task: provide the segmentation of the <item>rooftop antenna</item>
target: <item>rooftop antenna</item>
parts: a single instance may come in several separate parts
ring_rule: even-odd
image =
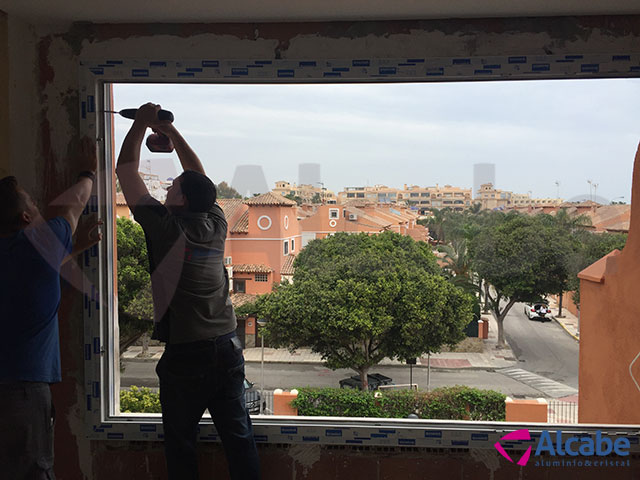
[[[556,194],[556,198],[560,198],[559,192],[560,186],[560,181],[556,180],[555,182],[557,195]]]

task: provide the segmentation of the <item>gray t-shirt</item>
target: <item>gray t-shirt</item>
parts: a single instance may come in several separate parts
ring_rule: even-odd
[[[150,196],[145,196],[134,209],[134,217],[144,230],[147,244],[152,284],[155,324],[153,338],[172,344],[191,342],[215,337],[234,331],[237,325],[235,313],[229,295],[229,279],[223,263],[227,224],[222,209],[216,204],[206,213],[187,213],[171,214],[165,206]]]

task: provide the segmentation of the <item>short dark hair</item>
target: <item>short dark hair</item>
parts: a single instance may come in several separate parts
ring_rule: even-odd
[[[216,188],[212,181],[205,175],[195,171],[187,170],[180,175],[180,187],[183,194],[186,198],[188,203],[188,211],[197,213],[208,212],[214,204],[217,196]]]
[[[23,195],[18,188],[18,183],[15,176],[8,176],[0,179],[0,231],[5,232],[14,230],[19,224],[20,214],[26,210],[26,201]]]

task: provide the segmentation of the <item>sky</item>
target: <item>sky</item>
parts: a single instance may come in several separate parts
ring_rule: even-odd
[[[497,188],[518,193],[531,193],[533,197],[560,197],[570,201],[594,192],[587,181],[597,184],[597,197],[630,203],[633,160],[640,138],[640,79],[571,80],[372,84],[216,85],[119,84],[114,86],[114,109],[137,107],[151,100],[174,113],[176,126],[199,155],[211,180],[231,182],[238,165],[261,165],[270,189],[280,180],[298,183],[298,163],[319,163],[325,187],[337,193],[346,186],[383,185],[400,188],[406,184],[423,186],[446,185],[472,188],[474,163],[494,163]],[[132,121],[116,116],[116,154]],[[149,152],[144,146],[141,158],[148,165],[161,164],[169,155]],[[178,174],[181,170],[174,154],[174,161]]]

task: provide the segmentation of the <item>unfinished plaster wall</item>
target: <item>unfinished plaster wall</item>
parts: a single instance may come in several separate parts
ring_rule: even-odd
[[[16,19],[9,18],[11,168],[20,175],[32,178],[36,198],[48,198],[73,178],[78,169],[74,161],[78,124],[78,63],[81,58],[101,58],[176,59],[183,58],[256,59],[293,59],[468,56],[522,54],[529,55],[640,52],[640,17],[595,17],[585,18],[514,19],[300,24],[185,25],[76,25],[62,33],[44,33],[45,27],[34,28]],[[53,390],[59,418],[56,433],[57,475],[60,480],[129,478],[144,479],[164,478],[162,445],[153,443],[109,442],[91,442],[85,439],[82,414],[84,401],[82,322],[79,292],[65,286],[60,313],[60,324],[64,381]],[[442,478],[495,478],[516,478],[523,470],[506,463],[493,451],[482,452],[464,451],[455,454],[393,449],[385,451],[321,447],[269,446],[260,449],[266,478],[422,478],[442,474]],[[202,472],[213,472],[223,462],[219,445],[202,445]],[[539,469],[541,477],[547,478],[547,470]]]
[[[13,17],[9,17],[7,24],[7,36],[9,48],[7,54],[7,64],[9,68],[8,85],[9,96],[4,105],[6,114],[8,115],[10,138],[8,145],[3,145],[3,149],[8,155],[8,168],[11,174],[16,175],[21,183],[33,194],[36,200],[40,202],[43,183],[43,176],[37,176],[36,172],[41,162],[41,150],[38,143],[40,124],[41,106],[37,86],[39,74],[37,64],[37,37],[33,26]]]
[[[9,110],[9,54],[8,31],[8,18],[6,14],[0,11],[0,144],[6,147],[0,150],[0,179],[9,173],[10,143]]]

